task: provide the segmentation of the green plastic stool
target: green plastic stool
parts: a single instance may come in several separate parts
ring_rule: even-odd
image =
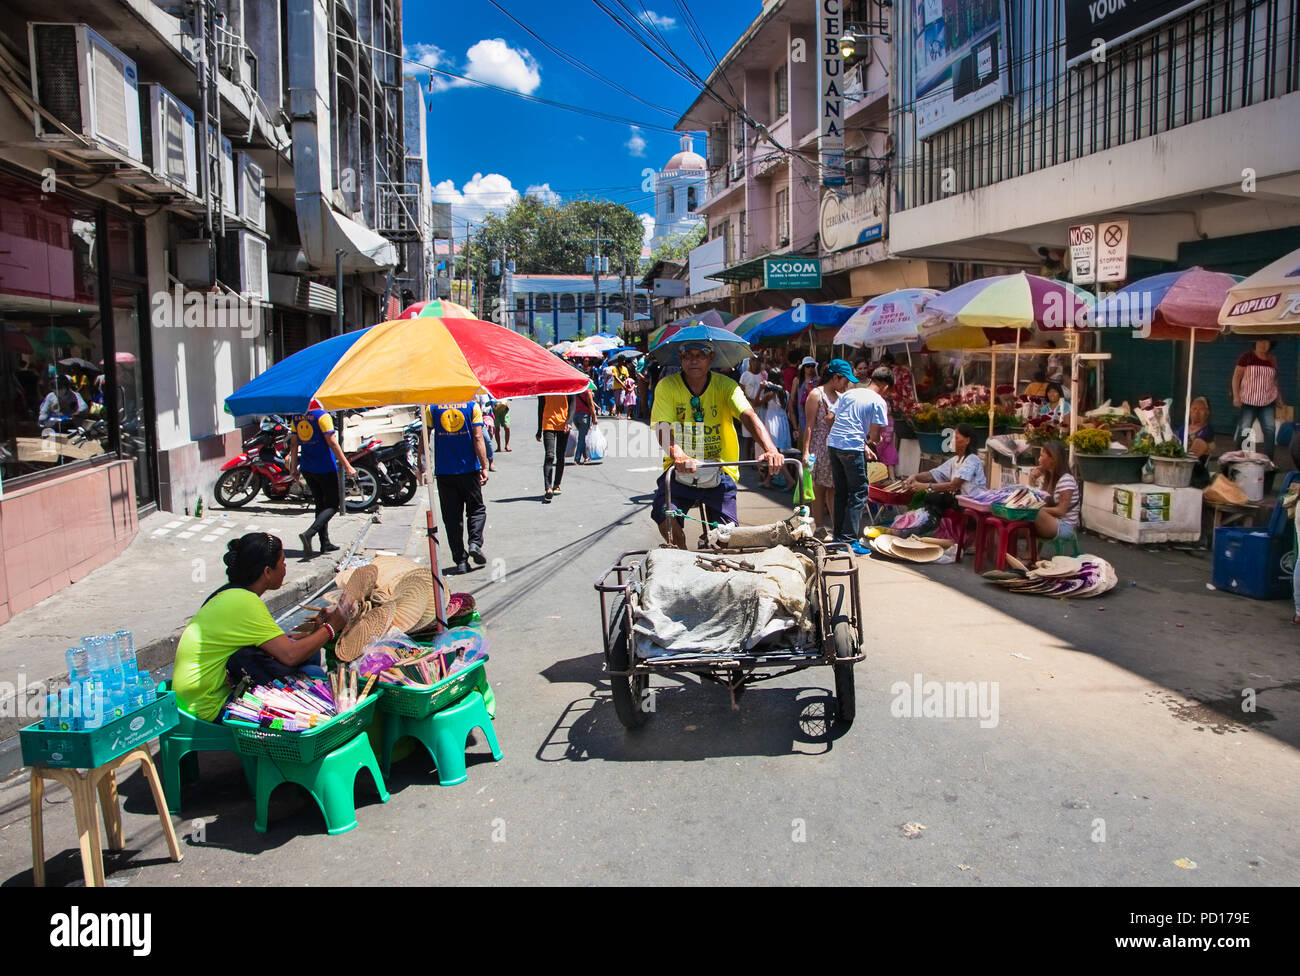
[[[328,834],[333,835],[349,832],[357,826],[354,795],[357,774],[364,769],[370,772],[382,803],[390,798],[368,737],[364,734],[359,734],[323,757],[309,762],[301,763],[263,756],[256,757],[255,830],[266,834],[270,796],[278,785],[289,782],[302,786],[311,794],[325,818]]]
[[[1040,558],[1048,558],[1060,554],[1072,556],[1078,556],[1080,552],[1077,536],[1048,540],[1040,543]]]
[[[159,769],[169,812],[178,816],[181,812],[181,791],[183,782],[192,782],[198,779],[199,767],[197,754],[201,752],[236,752],[233,732],[225,725],[202,720],[177,705],[179,722],[175,727],[160,736]],[[256,772],[255,757],[239,755],[250,794],[255,792]],[[171,684],[170,681],[159,684],[159,691],[171,691]]]
[[[412,737],[425,746],[435,764],[441,786],[454,786],[467,780],[465,748],[469,734],[476,728],[482,731],[488,742],[494,761],[500,761],[503,757],[482,693],[473,691],[458,703],[422,719],[385,713],[384,746],[384,770],[389,769],[394,746],[401,738]]]

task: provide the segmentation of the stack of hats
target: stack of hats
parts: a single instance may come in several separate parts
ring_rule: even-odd
[[[1007,561],[1008,569],[985,572],[983,576],[987,580],[1015,592],[1055,597],[1085,598],[1099,596],[1114,588],[1118,582],[1118,577],[1112,565],[1101,557],[1087,554],[1075,557],[1059,556],[1038,563],[1030,569],[1010,555]]]
[[[903,537],[887,534],[881,534],[867,540],[874,552],[892,558],[915,563],[934,563],[942,558],[946,548],[952,545],[952,541],[928,537]]]

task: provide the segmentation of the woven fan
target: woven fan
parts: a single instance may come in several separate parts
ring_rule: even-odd
[[[421,568],[419,564],[410,559],[400,556],[381,555],[375,557],[371,564],[377,571],[376,589],[383,590],[388,594],[392,593],[398,581],[405,575]]]
[[[405,632],[416,628],[434,599],[434,589],[431,576],[428,570],[418,569],[401,577],[394,586],[392,604],[394,611],[393,625]]]
[[[390,604],[368,610],[338,639],[335,649],[335,657],[340,661],[347,663],[359,658],[366,650],[370,644],[389,631],[393,622],[393,608]]]
[[[371,565],[356,568],[347,580],[343,588],[345,595],[349,597],[358,605],[369,599],[374,589],[379,572]]]

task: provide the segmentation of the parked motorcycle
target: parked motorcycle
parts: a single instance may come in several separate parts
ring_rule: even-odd
[[[237,508],[249,504],[261,491],[270,500],[308,502],[312,500],[311,492],[298,474],[289,475],[286,456],[290,435],[288,423],[281,417],[273,415],[263,419],[256,434],[244,443],[242,453],[226,462],[216,483],[214,492],[217,503],[227,508]],[[372,466],[358,466],[354,458],[360,458],[362,451],[347,455],[356,470],[356,478],[346,478],[344,503],[348,512],[362,511],[374,505],[379,494],[379,481]]]

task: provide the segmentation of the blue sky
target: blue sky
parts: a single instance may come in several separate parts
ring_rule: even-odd
[[[643,214],[653,213],[653,198],[641,189],[644,168],[660,169],[678,149],[679,135],[646,127],[655,124],[669,129],[696,97],[698,90],[655,58],[589,0],[498,0],[501,6],[548,43],[644,99],[672,111],[666,114],[613,88],[572,66],[487,0],[405,0],[403,32],[407,58],[541,98],[582,107],[621,119],[617,122],[596,119],[434,74],[434,94],[426,93],[430,170],[436,199],[452,201],[457,235],[464,233],[461,218],[479,219],[485,209],[502,209],[519,193],[558,194],[563,200],[585,196],[618,201]],[[714,53],[720,58],[761,10],[760,0],[652,0],[623,0],[624,6],[655,26],[667,43],[703,78],[716,65],[691,35],[682,8],[689,8]],[[601,0],[606,7],[624,13],[617,0]],[[419,74],[418,64],[407,63],[406,73]],[[695,151],[704,152],[703,141],[697,137]]]

